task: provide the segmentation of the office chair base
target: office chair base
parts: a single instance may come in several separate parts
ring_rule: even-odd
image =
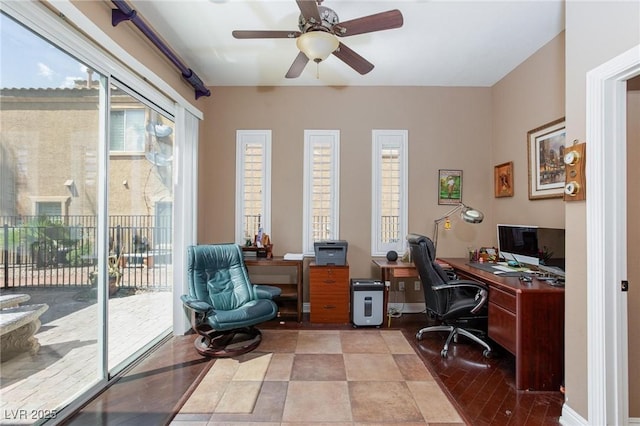
[[[445,325],[434,326],[426,327],[418,331],[416,335],[416,340],[421,340],[424,333],[433,332],[445,331],[449,333],[444,346],[441,352],[441,357],[446,358],[448,354],[449,345],[452,340],[456,342],[459,335],[462,335],[477,343],[478,343],[484,347],[483,356],[487,358],[491,357],[492,353],[491,347],[484,341],[476,335],[468,331],[468,330],[453,326]]]
[[[198,330],[199,335],[194,342],[194,346],[196,350],[200,355],[210,357],[231,357],[243,354],[251,351],[258,347],[261,342],[262,336],[260,330],[255,327],[244,327],[244,328],[222,331],[217,331],[213,330],[207,331]]]

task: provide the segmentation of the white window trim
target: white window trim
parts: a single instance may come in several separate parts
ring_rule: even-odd
[[[244,174],[245,148],[249,143],[254,144],[259,143],[263,145],[263,165],[264,175],[262,183],[263,202],[262,209],[262,226],[264,233],[271,234],[271,162],[272,130],[237,130],[236,135],[236,175],[235,238],[236,244],[244,244],[245,240],[243,219],[244,203],[243,193],[244,183]]]
[[[384,256],[388,251],[393,250],[403,254],[406,248],[406,241],[402,237],[396,244],[383,244],[380,236],[381,200],[380,186],[381,180],[381,153],[384,148],[397,148],[400,153],[400,197],[399,228],[400,237],[406,235],[408,231],[408,130],[372,130],[372,191],[371,250],[371,256]]]
[[[314,144],[327,144],[326,137],[330,138],[328,143],[331,145],[333,154],[331,167],[333,172],[331,186],[332,197],[331,208],[331,217],[333,229],[333,239],[339,239],[339,188],[340,166],[339,162],[340,152],[340,130],[304,130],[304,163],[303,196],[303,254],[308,256],[314,255],[314,242],[312,238],[312,222],[311,218],[312,210],[312,201],[311,196],[312,192],[313,148]]]

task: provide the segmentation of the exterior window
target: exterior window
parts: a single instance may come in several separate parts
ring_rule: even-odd
[[[314,254],[314,242],[322,240],[339,239],[339,130],[305,130],[304,163],[303,250],[304,254],[310,255]]]
[[[110,151],[115,152],[140,152],[144,151],[145,141],[145,109],[128,109],[126,110],[111,110],[110,133]]]
[[[392,250],[402,253],[406,247],[405,238],[407,231],[408,216],[407,211],[407,154],[408,134],[407,130],[374,130],[372,134],[373,152],[372,159],[372,203],[372,256],[381,256]]]
[[[260,227],[265,233],[270,234],[270,198],[271,130],[238,130],[236,144],[236,213],[236,226],[235,239],[237,244],[244,244],[249,238],[252,242]]]
[[[70,198],[67,196],[41,196],[37,195],[29,197],[32,199],[32,208],[30,214],[39,217],[46,217],[58,220],[60,220],[69,213],[67,206],[70,202]],[[50,190],[50,187],[45,189]]]
[[[62,216],[62,208],[60,202],[36,202],[36,216],[49,216],[47,217],[56,216],[54,217]]]

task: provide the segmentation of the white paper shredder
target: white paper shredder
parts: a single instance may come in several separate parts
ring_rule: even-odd
[[[354,326],[381,326],[384,320],[383,311],[384,282],[368,279],[351,279],[351,319]]]

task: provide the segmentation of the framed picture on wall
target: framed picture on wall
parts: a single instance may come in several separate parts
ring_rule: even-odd
[[[565,180],[565,168],[563,160],[566,134],[564,117],[527,132],[529,199],[559,198],[563,196]]]
[[[494,192],[496,198],[503,197],[511,197],[514,195],[513,174],[513,162],[507,162],[498,165],[494,167]]]
[[[462,170],[439,169],[438,186],[438,204],[445,205],[458,205],[462,200]]]

